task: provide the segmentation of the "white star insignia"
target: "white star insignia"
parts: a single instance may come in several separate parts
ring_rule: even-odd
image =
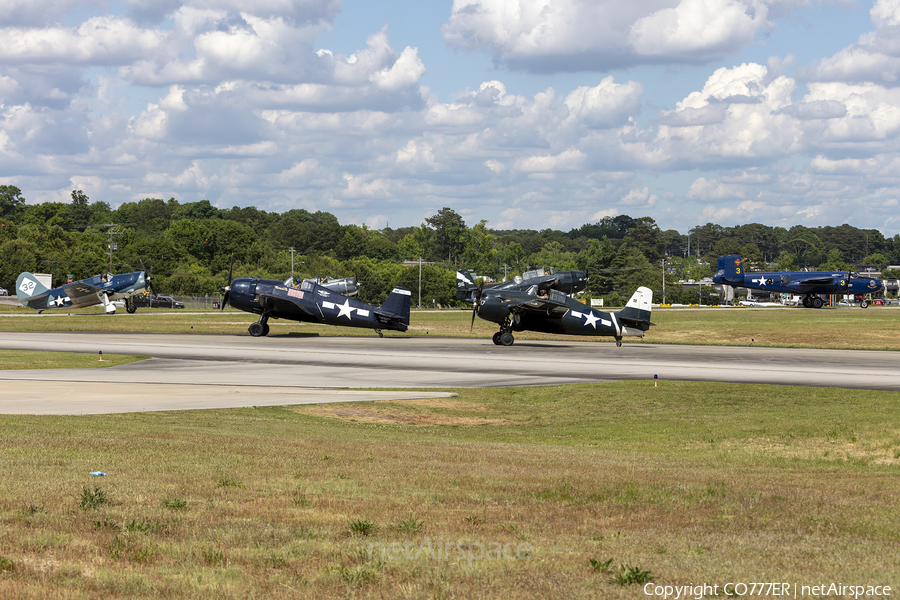
[[[58,307],[63,306],[68,298],[69,297],[60,296],[55,298],[50,302],[53,304]]]
[[[591,325],[596,330],[596,323],[599,319],[599,317],[593,314],[592,310],[591,312],[585,313],[584,314],[586,320],[584,325],[586,326]]]
[[[340,313],[336,316],[339,318],[342,316],[347,316],[348,320],[352,320],[352,311],[356,309],[350,306],[348,298],[343,305],[335,305],[336,309],[337,307]]]
[[[764,287],[766,285],[766,281],[765,278],[761,277],[757,279],[753,279],[752,281],[757,282],[759,282],[760,287]]]

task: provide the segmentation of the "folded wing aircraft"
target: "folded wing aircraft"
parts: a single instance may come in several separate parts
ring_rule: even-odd
[[[274,280],[243,278],[232,280],[229,272],[229,285],[224,288],[225,293],[222,308],[227,304],[239,310],[260,315],[258,322],[251,324],[248,330],[253,337],[264,336],[269,333],[268,319],[279,318],[297,321],[373,329],[383,338],[382,330],[407,331],[410,320],[411,293],[407,288],[395,287],[384,303],[377,308],[338,292],[339,289],[354,295],[359,287],[354,279],[325,280],[305,279],[297,287],[291,278],[283,282]]]
[[[500,324],[500,330],[492,336],[493,342],[498,345],[511,346],[514,342],[513,331],[536,331],[546,333],[569,335],[611,336],[615,338],[617,346],[621,346],[623,337],[629,336],[642,337],[651,325],[652,290],[640,286],[622,310],[609,313],[593,309],[574,299],[557,289],[543,290],[538,283],[525,289],[477,289],[474,296],[473,323],[476,314],[482,319]]]

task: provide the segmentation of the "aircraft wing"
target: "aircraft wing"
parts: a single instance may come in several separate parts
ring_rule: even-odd
[[[569,307],[566,302],[566,295],[556,290],[550,290],[549,296],[545,298],[534,296],[530,297],[526,300],[512,299],[507,307],[511,313],[539,315],[552,318],[561,318],[569,311]]]
[[[75,304],[79,304],[80,299],[91,296],[96,298],[98,293],[105,293],[110,294],[114,293],[114,290],[110,290],[80,281],[67,285],[65,288],[65,293],[71,300]]]
[[[802,285],[831,285],[834,281],[834,277],[828,277],[827,278],[823,278],[805,279],[796,283]]]
[[[291,298],[269,294],[259,294],[259,303],[263,308],[287,315],[294,314],[301,316],[308,316],[313,317],[320,316],[316,313],[311,313],[297,301]]]
[[[817,277],[788,282],[787,287],[802,293],[806,291],[822,291],[822,288],[829,289],[835,289],[837,285],[835,276]],[[842,276],[839,280],[842,283],[840,289],[845,289],[848,280]]]

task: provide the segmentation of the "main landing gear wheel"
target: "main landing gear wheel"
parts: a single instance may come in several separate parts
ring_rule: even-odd
[[[269,332],[269,326],[266,324],[262,324],[258,322],[250,325],[248,329],[251,336],[255,337],[266,336]]]
[[[492,340],[495,345],[501,345],[501,341],[500,339],[502,334],[503,333],[498,331],[492,336]]]
[[[819,297],[815,297],[811,299],[811,303],[812,307],[818,309],[823,307],[824,301]]]
[[[502,332],[499,337],[499,341],[501,345],[506,346],[511,346],[514,342],[514,338],[512,334],[508,332]]]
[[[863,300],[862,302],[861,300],[860,307],[862,308],[866,308],[870,305],[869,304],[868,300]]]
[[[129,298],[125,300],[126,306],[126,310],[129,314],[133,314],[135,313],[137,308],[135,304],[133,299]]]
[[[806,308],[811,308],[811,298],[807,296],[805,296],[802,300],[802,305]]]

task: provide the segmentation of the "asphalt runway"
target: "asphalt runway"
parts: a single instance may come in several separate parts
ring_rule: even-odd
[[[448,396],[440,392],[391,392],[385,388],[451,388],[544,385],[625,380],[685,380],[816,386],[900,391],[900,352],[660,345],[627,342],[620,349],[611,343],[519,340],[511,347],[497,347],[488,339],[401,337],[331,337],[282,335],[254,338],[247,335],[153,334],[138,333],[6,332],[0,336],[0,348],[151,356],[152,360],[100,369],[0,371],[0,413],[76,414],[397,399]]]

